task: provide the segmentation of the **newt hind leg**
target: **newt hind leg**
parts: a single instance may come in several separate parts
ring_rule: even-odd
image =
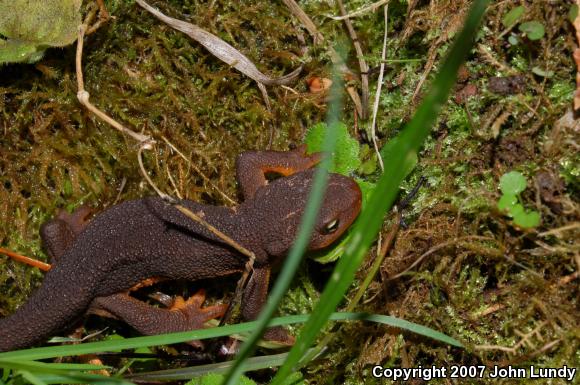
[[[189,331],[203,328],[205,322],[223,316],[227,308],[226,303],[202,308],[205,298],[205,291],[201,289],[186,301],[181,297],[177,297],[168,309],[157,308],[134,298],[125,293],[121,293],[95,299],[91,305],[91,312],[100,315],[102,311],[125,322],[144,335],[153,335],[174,332]],[[201,347],[201,341],[189,341],[193,347]]]
[[[306,145],[302,145],[291,151],[251,151],[245,152],[239,155],[236,161],[236,172],[239,185],[245,200],[251,199],[257,190],[268,183],[266,176],[269,173],[279,174],[283,176],[288,176],[309,169],[321,161],[321,153],[316,153],[307,155],[306,150]]]

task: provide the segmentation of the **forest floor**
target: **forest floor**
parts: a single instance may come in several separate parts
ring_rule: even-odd
[[[396,316],[440,331],[461,341],[467,349],[454,348],[383,326],[355,323],[342,323],[327,355],[303,371],[309,384],[374,384],[370,371],[374,365],[413,367],[462,365],[580,367],[580,287],[579,123],[573,119],[572,104],[576,68],[572,53],[577,44],[570,16],[572,1],[493,1],[470,55],[414,169],[401,188],[403,195],[411,190],[422,175],[427,181],[404,214],[407,226],[402,228],[358,310]],[[222,63],[196,42],[155,19],[132,1],[105,1],[113,18],[85,39],[83,63],[85,85],[93,104],[135,131],[149,134],[158,144],[144,155],[144,166],[160,190],[204,203],[230,206],[241,198],[236,189],[234,160],[242,150],[283,149],[302,142],[308,128],[325,120],[327,95],[314,87],[330,77],[331,63],[328,48],[342,39],[349,48],[347,85],[362,97],[362,117],[350,97],[346,99],[342,119],[360,145],[361,166],[355,173],[364,180],[375,181],[381,171],[372,144],[371,113],[380,70],[385,25],[382,7],[350,19],[358,39],[349,34],[344,22],[327,16],[340,14],[329,2],[306,1],[301,4],[325,39],[315,44],[298,19],[294,18],[282,2],[253,1],[156,1],[151,4],[173,17],[191,22],[222,38],[248,56],[264,73],[280,76],[305,65],[297,81],[287,86],[268,86],[269,108],[254,81]],[[40,225],[62,208],[70,210],[84,203],[101,210],[118,202],[154,194],[139,170],[137,143],[89,113],[78,103],[74,46],[50,49],[37,64],[10,64],[0,68],[0,247],[45,260],[38,234]],[[470,1],[394,1],[389,2],[386,60],[375,131],[379,147],[396,135],[411,117],[462,24]],[[0,316],[10,315],[42,281],[41,271],[0,259]],[[524,208],[540,214],[540,224],[525,230],[497,208],[501,176],[515,170],[525,176],[528,187],[518,196]],[[309,312],[332,266],[307,262],[280,312]],[[352,42],[358,42],[368,67],[369,90],[361,84],[361,67]],[[362,282],[377,252],[374,248],[358,275]],[[349,13],[371,2],[360,0],[345,2]],[[103,324],[93,321],[87,325],[89,333]],[[385,235],[391,230],[392,219],[385,222]],[[184,160],[167,142],[186,155]],[[442,378],[429,383],[450,384]],[[512,383],[507,379],[492,383]]]

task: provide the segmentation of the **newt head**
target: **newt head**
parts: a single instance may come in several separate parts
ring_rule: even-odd
[[[362,194],[359,186],[353,179],[339,174],[330,174],[327,188],[324,199],[322,203],[314,230],[312,238],[309,245],[309,250],[318,250],[329,246],[341,236],[350,226],[354,221],[360,212],[362,201]]]
[[[306,170],[287,177],[277,179],[257,191],[253,205],[260,212],[261,222],[266,225],[262,231],[262,244],[268,255],[279,257],[285,256],[295,240],[310,192],[314,176],[314,170]],[[308,248],[308,250],[317,250],[327,247],[335,241],[344,233],[357,217],[361,209],[362,193],[357,183],[351,178],[337,174],[330,174],[327,187]]]

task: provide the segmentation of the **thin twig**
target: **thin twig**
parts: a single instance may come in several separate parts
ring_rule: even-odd
[[[241,245],[224,233],[187,208],[177,203],[173,206],[189,218],[201,224],[215,235],[217,236],[227,244],[242,254],[248,257],[253,266],[255,258],[255,254]]]
[[[0,248],[0,253],[5,255],[19,262],[26,264],[30,266],[36,267],[43,271],[48,271],[51,269],[51,265],[29,257],[24,256],[3,248]]]
[[[573,222],[573,223],[557,228],[547,231],[539,233],[538,236],[543,237],[554,235],[559,236],[562,232],[575,229],[580,228],[580,222]]]
[[[249,258],[246,263],[241,277],[238,281],[235,293],[233,298],[219,324],[222,325],[229,321],[233,309],[241,300],[243,291],[252,273],[255,260],[255,254],[241,245],[190,210],[183,206],[178,204],[173,204],[174,207],[189,218],[199,223],[230,246]]]
[[[202,178],[207,183],[216,191],[227,201],[232,205],[236,205],[237,203],[217,187],[199,168],[170,142],[166,137],[162,136],[162,138],[171,149],[172,149],[194,169]]]
[[[166,173],[170,183],[172,186],[175,193],[179,199],[183,199],[183,197],[180,192],[174,179],[169,169],[169,164],[166,164]]]
[[[103,0],[96,0],[97,6],[98,4],[99,16],[99,20],[94,24],[87,30],[86,35],[89,35],[93,33],[99,29],[102,25],[112,18],[107,10]],[[90,24],[85,22],[84,24],[88,25]]]
[[[123,133],[128,135],[139,142],[146,149],[151,149],[155,142],[151,137],[137,133],[125,127],[90,103],[89,99],[91,95],[84,89],[84,82],[82,70],[82,56],[85,32],[87,27],[83,23],[79,28],[76,56],[76,70],[78,90],[77,97],[80,103],[99,118],[105,122]]]
[[[371,136],[374,148],[382,171],[384,171],[384,164],[378,146],[376,136],[376,120],[378,111],[383,80],[385,67],[386,53],[387,48],[388,20],[388,5],[385,5],[384,10],[384,15],[385,25],[380,70],[377,84],[377,88],[373,107],[373,111],[371,127]]]
[[[295,17],[299,19],[302,24],[313,38],[315,44],[320,44],[324,41],[324,37],[318,30],[315,24],[296,2],[295,0],[283,0],[284,4],[288,7],[290,11]],[[334,66],[342,73],[352,75],[352,71],[348,68],[341,57],[333,47],[329,47],[328,50],[329,55]],[[354,104],[359,117],[363,115],[363,109],[360,97],[353,86],[347,86],[346,89]]]
[[[138,150],[137,157],[141,172],[143,176],[149,184],[161,198],[169,202],[174,203],[175,199],[161,191],[153,182],[149,176],[144,166],[142,158],[142,153],[145,148],[141,145]]]
[[[494,239],[490,237],[478,236],[465,236],[450,241],[441,243],[431,248],[414,261],[410,266],[401,272],[393,276],[388,278],[388,280],[393,280],[398,278],[402,276],[411,270],[425,259],[425,258],[439,250],[456,244],[468,240],[482,240],[493,241]]]
[[[367,64],[357,35],[351,21],[347,17],[344,21],[356,52],[357,58],[359,63],[361,83],[361,119],[366,120],[368,116],[369,90],[369,83],[368,74],[369,68]],[[346,15],[346,11],[342,0],[338,0],[338,4],[341,14]]]
[[[341,12],[341,16],[326,15],[326,17],[330,18],[334,20],[344,20],[355,17],[360,16],[368,12],[374,12],[378,8],[383,5],[388,4],[390,0],[381,0],[367,6],[361,8],[349,14],[346,14]]]

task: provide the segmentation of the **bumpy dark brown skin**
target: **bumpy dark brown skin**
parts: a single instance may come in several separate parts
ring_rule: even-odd
[[[112,207],[97,216],[87,224],[84,219],[88,214],[85,208],[71,215],[62,214],[42,227],[41,235],[53,263],[41,286],[15,314],[0,320],[0,352],[33,346],[69,326],[90,308],[97,308],[127,322],[145,334],[189,330],[200,327],[204,320],[223,312],[223,308],[200,309],[200,299],[196,298],[169,310],[153,308],[128,296],[127,290],[145,279],[156,277],[193,280],[223,277],[242,272],[247,259],[196,222],[191,220],[159,198],[151,197],[122,203]],[[179,202],[256,254],[254,271],[242,298],[242,316],[248,321],[257,317],[266,299],[271,269],[284,258],[295,238],[311,186],[314,172],[308,169],[318,162],[319,155],[306,156],[303,147],[289,152],[250,152],[240,155],[237,164],[238,180],[246,201],[234,208],[208,206],[185,200]],[[354,220],[360,211],[361,191],[352,179],[331,173],[323,205],[309,246],[311,250],[326,247],[340,236]],[[276,340],[287,338],[279,329],[272,329],[268,338]],[[287,176],[267,183],[266,173],[279,173]]]

